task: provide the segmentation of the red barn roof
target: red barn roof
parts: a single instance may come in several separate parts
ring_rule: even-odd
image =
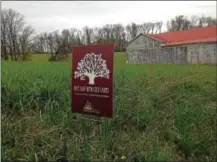
[[[217,42],[217,26],[212,26],[210,27],[201,27],[193,28],[188,30],[180,31],[176,31],[163,33],[157,34],[149,34],[146,36],[152,37],[150,38],[156,39],[162,42],[162,46],[168,46],[186,44],[212,42]]]

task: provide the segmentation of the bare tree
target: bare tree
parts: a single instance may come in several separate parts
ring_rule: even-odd
[[[161,33],[162,32],[162,28],[163,22],[161,21],[157,22],[156,21],[155,27],[156,25],[156,32],[154,33]]]
[[[140,25],[133,23],[129,24],[126,26],[127,36],[128,34],[128,39],[130,40],[136,37],[139,33],[140,29]]]
[[[7,59],[9,53],[11,59],[16,61],[19,59],[25,60],[26,59],[25,55],[26,56],[32,46],[32,35],[34,31],[34,29],[30,26],[25,26],[24,16],[21,14],[12,9],[5,9],[1,10],[1,20],[2,18],[1,25],[2,37],[1,39],[3,54]]]
[[[191,28],[190,24],[191,26],[191,24],[189,20],[183,15],[178,15],[180,16],[177,16],[173,19],[169,20],[171,21],[167,21],[167,27],[168,31],[180,31]]]
[[[122,41],[122,36],[124,32],[124,27],[120,24],[114,24],[113,26],[114,36],[116,48],[115,51],[122,51],[123,43],[122,44],[123,39]]]
[[[86,26],[83,28],[84,37],[85,41],[85,44],[91,44],[92,43],[93,29]]]
[[[73,28],[72,27],[69,31],[69,42],[73,45],[71,46],[76,45],[77,45],[76,34],[77,29]]]
[[[69,43],[70,39],[69,34],[70,34],[69,30],[64,29],[61,33],[58,30],[53,32],[49,33],[46,40],[49,47],[49,49],[51,56],[49,59],[49,61],[56,61],[61,60],[68,57],[69,50],[70,52],[72,46],[70,42]]]
[[[203,14],[199,19],[199,27],[205,27],[207,25],[207,21],[205,16]]]
[[[94,28],[93,29],[93,40],[92,40],[94,44],[98,42],[98,39],[99,41],[101,37],[99,35],[99,29],[101,29],[96,27]]]
[[[199,16],[194,15],[190,17],[190,24],[191,28],[197,27],[199,24]]]
[[[150,23],[143,23],[141,26],[141,31],[145,34],[149,34],[151,30],[151,28],[152,28]]]
[[[154,34],[155,24],[156,23],[149,23],[150,25],[151,30],[151,34]]]
[[[24,57],[26,57],[26,53],[29,53],[32,47],[32,43],[34,30],[31,26],[25,26],[23,30],[19,37],[20,47],[20,49],[22,54],[22,58],[23,60],[27,59]]]
[[[6,13],[1,10],[1,51],[2,57],[6,60],[8,60],[8,48],[7,50],[8,46],[8,42],[9,44],[7,37],[7,26]]]
[[[121,48],[123,51],[124,46],[127,42],[126,36],[126,32],[124,31],[121,35],[122,45],[121,43]]]
[[[65,53],[65,49],[66,41],[65,41],[63,36],[60,34],[59,35],[59,31],[54,31],[53,34],[54,44],[54,48],[53,46],[55,54],[54,57],[55,55],[55,59],[58,59],[56,58],[58,54],[63,52],[64,53]]]
[[[45,31],[44,33],[39,34],[34,37],[33,40],[33,48],[32,50],[37,53],[49,53],[50,49],[48,43],[48,35]]]
[[[176,16],[173,20],[172,18],[171,20],[167,22],[167,25],[168,31],[179,31],[196,27],[205,27],[215,25],[217,25],[217,23],[216,19],[211,17],[207,17],[203,15],[201,17],[197,16],[194,15],[190,17],[190,19],[189,20],[186,16],[182,15],[178,15],[180,16]]]
[[[206,17],[206,22],[207,26],[210,26],[217,25],[217,19],[213,18],[209,16],[210,17]]]
[[[104,38],[108,44],[108,42],[112,42],[112,36],[113,38],[112,33],[112,28],[113,28],[112,24],[108,24],[104,26],[102,30],[103,30]]]
[[[23,27],[25,23],[24,20],[24,16],[17,12],[11,9],[7,9],[9,10],[2,10],[2,14],[4,25],[5,28],[3,29],[5,33],[7,40],[3,40],[6,42],[2,42],[6,44],[7,44],[9,48],[9,53],[12,61],[13,60],[17,60],[17,56],[18,50],[17,52],[18,46],[17,48],[18,42],[18,36],[20,32],[21,32]]]
[[[54,53],[54,44],[53,46],[54,42],[54,37],[52,33],[48,33],[46,37],[46,39],[48,46],[49,49],[48,50],[51,55]]]
[[[71,40],[72,37],[70,37],[70,33],[71,34],[69,30],[68,29],[64,29],[63,31],[62,29],[62,40],[63,38],[62,42],[63,41],[62,45],[62,49],[63,53],[70,53],[71,51],[72,45],[75,44],[74,40],[73,39]]]
[[[85,38],[81,30],[77,30],[76,32],[76,36],[78,45],[82,45],[86,43],[83,42],[85,42]]]

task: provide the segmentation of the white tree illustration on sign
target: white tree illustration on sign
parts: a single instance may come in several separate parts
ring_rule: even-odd
[[[85,80],[85,77],[88,77],[90,86],[95,84],[95,78],[99,78],[98,77],[109,79],[109,74],[110,72],[108,68],[107,67],[106,60],[102,59],[102,55],[101,54],[87,53],[84,57],[83,59],[78,62],[77,68],[74,74],[74,78],[80,78],[80,80]]]

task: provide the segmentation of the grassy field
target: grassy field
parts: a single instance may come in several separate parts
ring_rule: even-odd
[[[129,65],[125,64],[125,57],[123,53],[116,53],[115,60],[115,116],[113,120],[103,120],[99,126],[100,128],[98,133],[94,134],[95,122],[82,115],[72,113],[70,106],[71,80],[71,61],[52,63],[48,62],[45,55],[34,55],[32,61],[24,62],[2,62],[1,110],[2,152],[2,160],[16,160],[39,161],[46,160],[53,161],[82,160],[91,161],[116,160],[140,162],[153,160],[158,161],[196,160],[211,161],[215,160],[217,151],[216,144],[216,66],[202,65],[147,64],[137,65]]]

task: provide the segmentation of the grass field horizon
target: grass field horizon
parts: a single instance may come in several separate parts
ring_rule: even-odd
[[[206,65],[150,64],[126,64],[124,53],[115,53],[114,75],[115,91],[114,95],[115,109],[114,120],[106,119],[101,121],[99,125],[99,132],[94,135],[96,123],[92,120],[87,119],[87,116],[83,115],[75,114],[71,112],[71,60],[59,62],[48,62],[48,55],[36,54],[32,56],[32,61],[18,62],[10,62],[2,61],[1,109],[2,153],[1,151],[2,160],[51,161],[68,161],[79,160],[92,161],[121,160],[122,156],[127,157],[121,161],[132,161],[136,162],[151,161],[170,161],[185,160],[216,161],[216,141],[216,66]]]

